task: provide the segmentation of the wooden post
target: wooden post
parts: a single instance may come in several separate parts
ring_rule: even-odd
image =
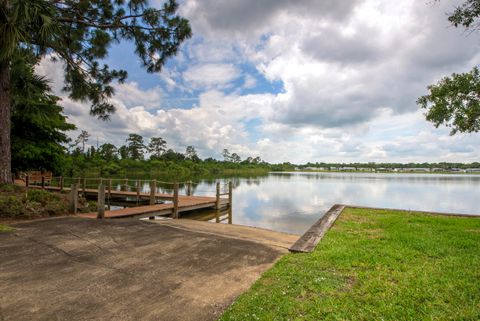
[[[220,208],[220,184],[218,181],[216,184],[216,199],[215,208],[218,209]]]
[[[69,212],[73,214],[75,214],[77,213],[78,203],[78,185],[76,184],[72,184],[71,186],[70,197]]]
[[[41,180],[41,188],[44,189],[45,189],[45,177],[46,176],[42,175]]]
[[[190,196],[192,195],[192,181],[188,181],[187,184],[187,195]]]
[[[64,179],[62,175],[60,178],[59,186],[60,188],[60,192],[63,192],[64,188]]]
[[[215,205],[216,211],[216,222],[219,223],[220,221],[220,182],[217,182],[216,185],[216,201]]]
[[[80,177],[77,177],[77,183],[76,181],[77,185],[80,185],[80,179],[81,181]]]
[[[86,198],[86,183],[87,185],[86,180],[86,178],[83,178],[82,189],[82,193],[84,198]]]
[[[233,197],[233,185],[231,181],[229,183],[229,193],[228,198],[229,196],[228,213],[228,224],[232,224],[233,210],[232,208],[233,204],[232,205]]]
[[[112,179],[109,179],[108,182],[108,210],[111,210],[111,197],[112,183]]]
[[[228,185],[229,190],[228,193],[229,207],[232,207],[233,185],[231,181],[230,181]]]
[[[123,190],[125,191],[128,191],[128,178],[127,179],[126,177],[125,182]]]
[[[138,206],[140,199],[140,180],[137,180],[136,183],[136,202]]]
[[[28,173],[25,177],[25,182],[27,189],[29,186],[29,177]]]
[[[103,219],[105,215],[105,186],[104,184],[100,184],[98,188],[98,206],[97,219]]]
[[[174,219],[178,219],[178,209],[179,195],[178,191],[179,187],[178,183],[175,183],[174,186],[173,203],[173,217]]]
[[[156,180],[152,180],[150,183],[150,199],[149,203],[150,205],[154,205],[156,202]]]

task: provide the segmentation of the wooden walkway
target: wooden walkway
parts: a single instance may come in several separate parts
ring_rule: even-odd
[[[157,204],[140,206],[129,207],[124,209],[110,210],[104,212],[104,218],[140,218],[158,216],[175,216],[175,194],[154,193],[155,204],[156,200],[167,201],[166,203]],[[230,198],[223,198],[218,195],[216,197],[185,195],[177,195],[177,214],[202,209],[217,209],[218,211],[223,208],[228,208],[230,204]],[[117,198],[121,197],[133,199],[147,199],[152,200],[153,193],[149,193],[133,191],[110,190],[106,193],[109,198]],[[44,186],[30,185],[29,188],[38,189],[43,189],[53,191],[64,191],[71,192],[71,189],[67,187],[61,188],[57,186]],[[77,191],[89,197],[96,197],[99,193],[98,189],[80,189]],[[98,212],[92,212],[90,213],[82,213],[76,215],[87,218],[97,218]]]

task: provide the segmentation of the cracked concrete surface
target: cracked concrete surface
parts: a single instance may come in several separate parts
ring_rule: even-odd
[[[284,248],[226,236],[140,221],[95,220],[69,217],[18,224],[14,233],[0,233],[0,320],[214,320],[273,263],[286,252]]]

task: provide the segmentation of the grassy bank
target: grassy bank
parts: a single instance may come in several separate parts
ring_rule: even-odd
[[[241,296],[220,320],[403,320],[480,320],[480,218],[441,217],[409,212],[347,208],[312,254],[290,254],[284,257],[260,278],[248,292]]]
[[[0,233],[9,232],[15,231],[14,230],[13,228],[3,224],[0,224]]]

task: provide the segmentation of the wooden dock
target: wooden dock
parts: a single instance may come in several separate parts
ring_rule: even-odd
[[[158,216],[173,216],[174,210],[174,203],[165,203],[161,204],[131,207],[123,209],[105,211],[104,218],[126,218],[131,217],[140,218]],[[200,209],[209,209],[207,208],[215,209],[216,203],[215,197],[179,196],[178,213],[194,211]],[[92,213],[76,214],[81,217],[97,218],[97,212]],[[221,199],[221,207],[228,207],[228,200]]]
[[[173,194],[159,193],[156,187],[156,181],[150,181],[150,192],[141,192],[140,182],[136,181],[136,191],[112,189],[111,179],[106,185],[100,178],[100,184],[98,189],[87,188],[77,183],[71,185],[71,187],[63,187],[64,178],[60,178],[58,186],[47,185],[43,183],[40,185],[30,185],[27,177],[25,184],[28,188],[68,192],[71,200],[71,211],[81,217],[94,218],[139,218],[159,216],[170,216],[174,218],[179,218],[180,213],[190,212],[201,209],[212,209],[217,211],[217,222],[220,211],[226,209],[231,209],[232,197],[232,183],[228,184],[228,193],[221,193],[220,188],[220,183],[216,183],[216,194],[214,197],[210,196],[202,196],[192,195],[191,182],[186,191],[187,195],[179,195],[178,183],[171,183],[173,186]],[[88,198],[98,199],[98,211],[89,213],[76,213],[78,198],[79,193]],[[110,209],[110,200],[115,199],[119,199],[130,200],[129,207],[113,210],[105,210],[105,200],[107,199],[108,209]],[[142,200],[150,205],[140,205]],[[83,181],[80,179],[75,179],[75,181]]]

